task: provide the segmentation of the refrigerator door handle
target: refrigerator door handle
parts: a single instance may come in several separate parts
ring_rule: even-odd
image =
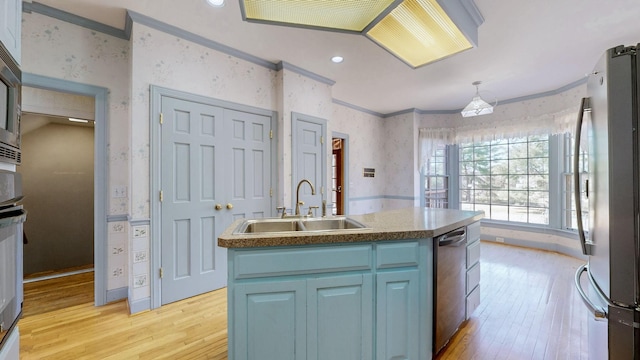
[[[575,137],[574,152],[573,174],[574,184],[574,196],[576,211],[577,222],[579,239],[582,247],[582,251],[584,255],[592,255],[592,243],[588,243],[585,236],[585,232],[582,220],[581,194],[580,173],[579,169],[580,161],[580,149],[581,135],[584,113],[591,110],[589,98],[582,98],[577,121]]]
[[[594,304],[589,298],[583,289],[580,280],[581,276],[584,272],[588,272],[588,264],[584,264],[576,270],[575,279],[575,285],[578,292],[584,303],[596,319],[607,319],[607,314],[606,310]],[[600,292],[600,289],[595,284],[590,275],[589,280],[597,291]]]

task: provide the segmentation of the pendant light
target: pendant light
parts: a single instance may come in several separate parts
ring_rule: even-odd
[[[469,104],[461,111],[462,117],[470,117],[489,114],[493,113],[493,109],[497,104],[497,99],[491,104],[482,99],[479,93],[479,86],[481,83],[481,81],[476,81],[471,84],[476,86],[476,93]]]

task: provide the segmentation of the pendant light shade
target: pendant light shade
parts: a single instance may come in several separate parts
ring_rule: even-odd
[[[476,93],[469,104],[461,111],[462,117],[470,117],[484,115],[493,113],[493,109],[497,104],[497,99],[491,104],[482,99],[479,93],[479,86],[481,83],[481,81],[476,81],[471,84],[476,86]]]

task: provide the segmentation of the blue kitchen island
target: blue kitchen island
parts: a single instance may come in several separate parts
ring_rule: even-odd
[[[431,359],[433,342],[434,264],[433,238],[453,230],[478,222],[483,216],[482,212],[441,209],[409,208],[348,217],[365,228],[353,228],[312,230],[314,223],[303,224],[286,231],[263,231],[256,227],[250,232],[236,233],[245,221],[239,219],[219,237],[218,244],[228,249],[228,359],[282,360],[287,359]]]

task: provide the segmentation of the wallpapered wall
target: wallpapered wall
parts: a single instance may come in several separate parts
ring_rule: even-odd
[[[107,188],[111,189],[115,186],[128,186],[130,178],[130,168],[129,83],[130,79],[129,66],[129,42],[35,13],[23,13],[22,32],[22,66],[23,72],[108,88],[108,117],[109,121],[108,148],[109,178]],[[108,289],[122,288],[128,286],[128,223],[124,221],[109,223],[108,242]],[[129,198],[109,198],[108,215],[120,215],[129,213]]]
[[[132,85],[132,133],[137,135],[132,138],[132,201],[131,214],[134,219],[148,219],[150,215],[149,210],[149,107],[150,84],[227,101],[268,109],[276,109],[276,72],[248,62],[139,24],[134,23],[131,37],[132,53],[131,57]]]
[[[282,99],[282,111],[278,113],[279,117],[278,124],[279,137],[283,152],[278,152],[281,156],[279,165],[281,170],[282,178],[281,182],[283,187],[280,192],[283,203],[278,204],[291,207],[295,201],[292,197],[292,153],[291,148],[292,144],[291,129],[291,113],[295,112],[316,117],[330,122],[333,109],[333,102],[331,94],[331,85],[325,84],[296,73],[285,68],[281,71],[282,75],[282,88],[280,88]],[[331,154],[327,149],[327,164],[331,164]],[[328,170],[326,184],[330,183]]]
[[[149,176],[149,88],[151,84],[278,112],[278,204],[291,204],[291,111],[328,120],[328,137],[333,131],[349,134],[350,158],[350,213],[356,214],[415,205],[419,203],[419,179],[416,165],[417,128],[435,126],[442,127],[462,121],[458,114],[438,115],[403,114],[385,119],[341,105],[332,103],[331,85],[306,77],[286,68],[274,71],[134,22],[130,42],[38,14],[23,13],[23,68],[25,72],[104,87],[109,90],[108,179],[109,189],[125,185],[129,190],[124,198],[109,199],[108,215],[130,216],[133,221],[148,221],[150,214]],[[108,290],[129,287],[130,301],[149,297],[149,225],[129,227],[128,221],[109,222]],[[584,90],[576,89],[551,97],[508,104],[497,109],[502,115],[516,118],[540,111],[544,112],[572,101]],[[376,168],[376,178],[363,178],[362,171],[364,167]],[[328,152],[328,167],[332,163]]]
[[[276,108],[276,72],[162,32],[141,24],[134,23],[131,36],[132,106],[132,131],[135,135],[132,140],[132,200],[131,214],[133,219],[150,219],[150,140],[149,136],[150,128],[150,85],[154,85],[195,94],[270,110]],[[142,261],[135,264],[132,270],[133,281],[130,300],[136,301],[150,297],[149,270],[149,261]],[[149,252],[150,237],[141,237],[133,240],[134,251]]]
[[[361,214],[375,212],[382,209],[384,200],[380,195],[385,194],[386,173],[387,155],[384,146],[386,137],[385,128],[385,120],[377,116],[366,113],[338,104],[333,104],[332,120],[329,124],[328,132],[330,136],[333,131],[349,135],[349,177],[347,186],[349,187],[349,213],[354,214]],[[363,176],[363,168],[376,168],[376,176],[372,178]]]

